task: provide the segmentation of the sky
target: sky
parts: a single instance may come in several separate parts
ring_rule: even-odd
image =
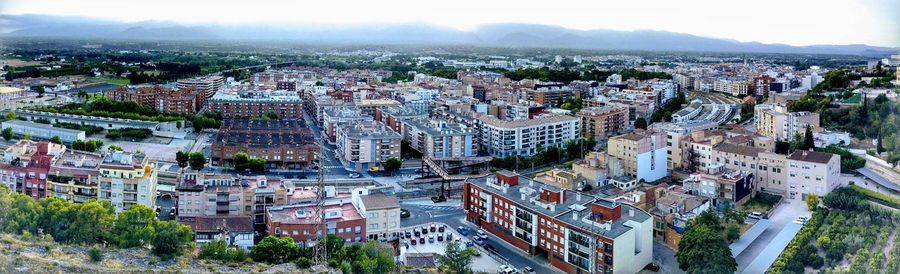
[[[442,1],[420,0],[217,0],[1,0],[0,15],[34,14],[76,16],[132,22],[149,20],[172,21],[183,24],[282,24],[365,25],[384,23],[427,23],[464,30],[471,30],[482,24],[499,23],[523,23],[553,25],[582,30],[605,29],[628,31],[635,30],[658,30],[729,39],[745,42],[779,43],[797,46],[819,44],[864,44],[876,46],[900,47],[900,0],[761,0],[743,1],[721,0],[551,0],[460,0]]]

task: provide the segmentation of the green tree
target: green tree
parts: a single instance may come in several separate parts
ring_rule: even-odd
[[[182,130],[183,124],[181,123],[184,123],[180,120],[176,122],[176,128],[180,130],[181,128]]]
[[[177,151],[176,154],[176,160],[179,167],[183,168],[188,166],[189,159],[189,153],[187,152],[181,151]]]
[[[251,160],[250,158],[248,165],[250,170],[254,172],[261,172],[266,170],[266,162],[264,159],[260,158],[252,158]]]
[[[147,246],[155,233],[154,228],[156,225],[156,215],[153,209],[140,205],[133,205],[126,210],[119,214],[118,218],[115,222],[114,230],[116,231],[117,237],[116,241],[119,246],[125,248]]]
[[[354,273],[389,273],[393,271],[395,267],[395,262],[393,258],[393,250],[387,246],[374,241],[365,243],[362,247],[357,258]]]
[[[112,152],[113,151],[124,151],[124,149],[120,146],[116,144],[112,144],[108,146],[108,150]]]
[[[22,139],[27,140],[32,140],[32,134],[29,132],[25,132],[25,134],[24,134]]]
[[[819,197],[816,195],[812,194],[808,194],[806,198],[806,203],[809,210],[812,211],[816,209],[817,208],[820,201]]]
[[[801,148],[801,149],[806,150],[811,150],[815,148],[814,142],[814,138],[811,126],[807,125],[804,135],[803,144]]]
[[[35,91],[38,95],[37,96],[38,98],[43,97],[46,91],[45,92],[45,87],[41,85],[42,86],[38,86]]]
[[[237,171],[241,172],[247,169],[249,164],[250,159],[248,154],[244,152],[239,152],[233,155],[233,161],[234,169]]]
[[[702,224],[698,224],[688,229],[680,242],[676,258],[680,268],[688,273],[734,273],[737,269],[737,265],[725,240],[720,231]]]
[[[250,256],[254,261],[278,264],[291,261],[298,256],[298,247],[292,238],[286,237],[279,238],[272,236],[267,236],[252,248]]]
[[[115,211],[111,204],[107,201],[100,201],[92,199],[82,204],[79,209],[75,214],[73,221],[69,225],[72,229],[70,232],[72,236],[70,241],[80,243],[100,243],[110,238],[115,220]]]
[[[647,127],[648,125],[646,120],[642,117],[638,117],[635,121],[634,123],[634,127],[637,129],[647,129]]]
[[[189,154],[189,161],[190,167],[194,170],[202,170],[206,163],[206,159],[204,154],[201,152],[194,152]]]
[[[58,136],[52,136],[49,141],[52,143],[58,144],[62,144],[63,143],[62,139]]]
[[[402,165],[402,161],[401,160],[394,157],[392,157],[388,159],[383,163],[384,170],[387,172],[393,172],[399,170]]]
[[[739,238],[740,238],[740,226],[736,224],[731,224],[726,228],[726,232],[725,236],[728,243],[732,243]]]
[[[168,260],[181,255],[186,249],[192,245],[192,240],[193,234],[189,226],[183,225],[173,221],[159,221],[155,227],[155,232],[151,240],[151,253],[159,257],[164,260]]]
[[[4,116],[4,121],[12,120],[16,119],[16,113],[13,111],[9,111],[11,112],[7,112]]]
[[[12,139],[14,136],[12,129],[13,128],[4,128],[2,131],[2,137],[6,140],[8,141]]]
[[[471,248],[460,248],[458,243],[451,241],[447,241],[445,245],[445,256],[439,258],[439,260],[442,266],[450,273],[462,274],[473,273],[470,267],[475,251]]]

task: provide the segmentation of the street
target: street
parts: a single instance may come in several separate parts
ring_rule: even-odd
[[[464,237],[471,241],[471,237],[478,228],[465,220],[465,212],[458,204],[448,203],[442,203],[439,205],[429,205],[430,201],[424,202],[401,202],[401,208],[409,210],[411,214],[410,218],[401,219],[401,226],[405,227],[424,224],[431,222],[441,222],[446,224],[455,230],[458,226],[467,226],[470,230],[469,235]],[[559,270],[552,267],[547,263],[546,259],[532,256],[502,241],[495,240],[495,236],[489,234],[486,244],[490,244],[496,248],[498,254],[506,259],[508,263],[520,270],[527,266],[532,267],[538,273],[563,273]],[[482,249],[480,252],[487,252]]]
[[[767,228],[751,243],[738,255],[734,255],[738,265],[737,272],[750,273],[762,273],[773,263],[793,237],[799,231],[800,225],[790,222],[800,216],[810,217],[811,213],[807,210],[805,202],[798,200],[790,200],[788,199],[777,206],[770,215],[768,221],[770,221]],[[754,272],[759,270],[764,270],[761,272]]]

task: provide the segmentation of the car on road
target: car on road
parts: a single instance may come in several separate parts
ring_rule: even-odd
[[[464,226],[461,226],[457,227],[457,230],[461,235],[466,236],[468,235],[468,228]]]
[[[798,224],[804,225],[808,222],[809,218],[805,216],[800,216],[791,222]]]
[[[404,209],[400,209],[400,218],[408,218],[411,216],[411,212],[410,214],[409,210]]]
[[[478,237],[487,238],[487,235],[485,231],[481,229],[479,229],[476,233],[476,234]]]
[[[349,178],[359,178],[360,176],[360,174],[356,173],[350,173],[349,176]]]
[[[535,271],[532,267],[528,266],[524,267],[524,268],[522,272],[526,274],[531,274],[535,273]]]
[[[446,236],[446,238],[448,241],[453,240],[453,234],[449,232],[447,232],[445,238]]]
[[[480,246],[484,245],[485,242],[484,242],[483,238],[479,237],[474,237],[473,241],[474,241],[475,244]]]
[[[658,272],[660,269],[659,265],[658,265],[655,263],[652,262],[648,264],[643,268],[646,270],[648,270],[654,272]]]

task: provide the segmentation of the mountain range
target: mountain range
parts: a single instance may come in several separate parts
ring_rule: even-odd
[[[533,48],[555,48],[609,50],[681,51],[810,54],[840,54],[878,57],[897,53],[900,48],[879,47],[859,44],[847,45],[820,45],[798,46],[739,41],[663,31],[640,30],[636,31],[597,30],[579,30],[549,25],[508,23],[482,25],[470,31],[466,31],[424,23],[408,23],[344,26],[318,24],[302,25],[247,24],[242,25],[207,24],[187,25],[171,22],[150,21],[124,22],[78,17],[39,15],[0,15],[0,37],[13,38],[67,38],[92,39],[180,40],[270,40],[328,44],[445,45],[460,45],[494,47]]]

